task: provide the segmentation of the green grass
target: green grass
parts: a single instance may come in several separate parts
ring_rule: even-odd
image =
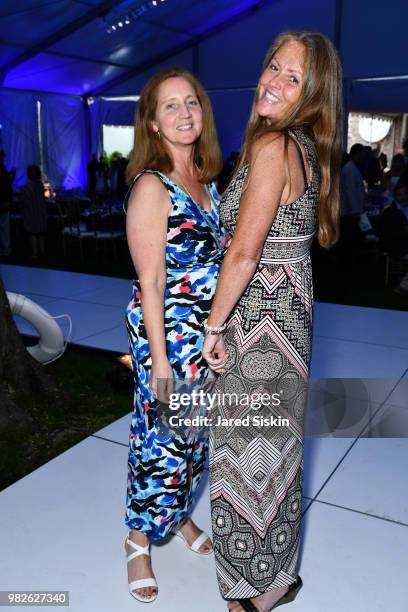
[[[106,379],[106,373],[115,363],[115,354],[107,352],[73,346],[69,345],[64,355],[57,361],[45,367],[52,376],[68,393],[64,402],[47,404],[33,396],[27,407],[29,412],[35,421],[35,426],[21,438],[21,434],[11,434],[3,438],[1,445],[0,464],[0,489],[5,488],[95,432],[131,411],[132,407],[132,396],[130,392],[122,394],[115,393]]]

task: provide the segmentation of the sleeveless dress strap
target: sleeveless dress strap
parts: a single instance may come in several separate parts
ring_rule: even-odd
[[[154,174],[158,176],[158,177],[167,188],[168,184],[164,175],[160,172],[156,170],[146,169],[137,174],[134,178],[128,189],[123,202],[123,211],[126,215],[127,211],[127,208],[130,195],[135,184],[140,177],[145,174]]]
[[[304,176],[305,190],[307,189],[308,185],[308,179],[305,164],[303,155],[302,150],[296,138],[297,137],[292,138],[292,139],[296,145],[299,155],[302,167],[303,175]]]

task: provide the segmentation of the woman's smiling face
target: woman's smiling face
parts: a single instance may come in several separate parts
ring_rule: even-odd
[[[279,120],[283,118],[299,99],[302,91],[304,72],[304,67],[306,51],[303,43],[296,41],[290,41],[283,44],[278,50],[272,58],[269,64],[261,76],[258,87],[258,100],[256,106],[256,110],[260,116],[272,120]]]
[[[194,88],[184,77],[171,77],[162,82],[158,88],[157,97],[157,106],[154,120],[151,124],[155,133],[160,132],[161,137],[165,140],[174,145],[191,145],[200,137],[202,130],[202,109]]]

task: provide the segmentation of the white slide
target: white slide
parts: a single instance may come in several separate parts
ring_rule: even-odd
[[[34,326],[38,332],[39,336],[39,340],[36,345],[27,347],[27,349],[34,358],[41,363],[45,364],[55,360],[65,352],[66,345],[61,328],[52,316],[47,311],[37,304],[23,295],[11,292],[7,292],[7,296],[13,315],[19,316],[26,320]]]

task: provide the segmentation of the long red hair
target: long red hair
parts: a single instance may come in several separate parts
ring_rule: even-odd
[[[187,70],[176,67],[159,71],[145,84],[138,103],[135,117],[134,132],[134,145],[131,157],[126,171],[128,183],[132,181],[134,177],[146,168],[159,171],[169,175],[174,168],[173,161],[162,139],[158,138],[152,127],[157,107],[158,97],[158,89],[161,83],[170,78],[181,77],[190,83],[194,89],[202,109],[203,119],[203,125],[202,132],[195,145],[194,160],[197,170],[197,179],[203,183],[207,183],[220,172],[222,165],[222,157],[218,142],[214,118],[211,103],[207,94],[200,82]]]

